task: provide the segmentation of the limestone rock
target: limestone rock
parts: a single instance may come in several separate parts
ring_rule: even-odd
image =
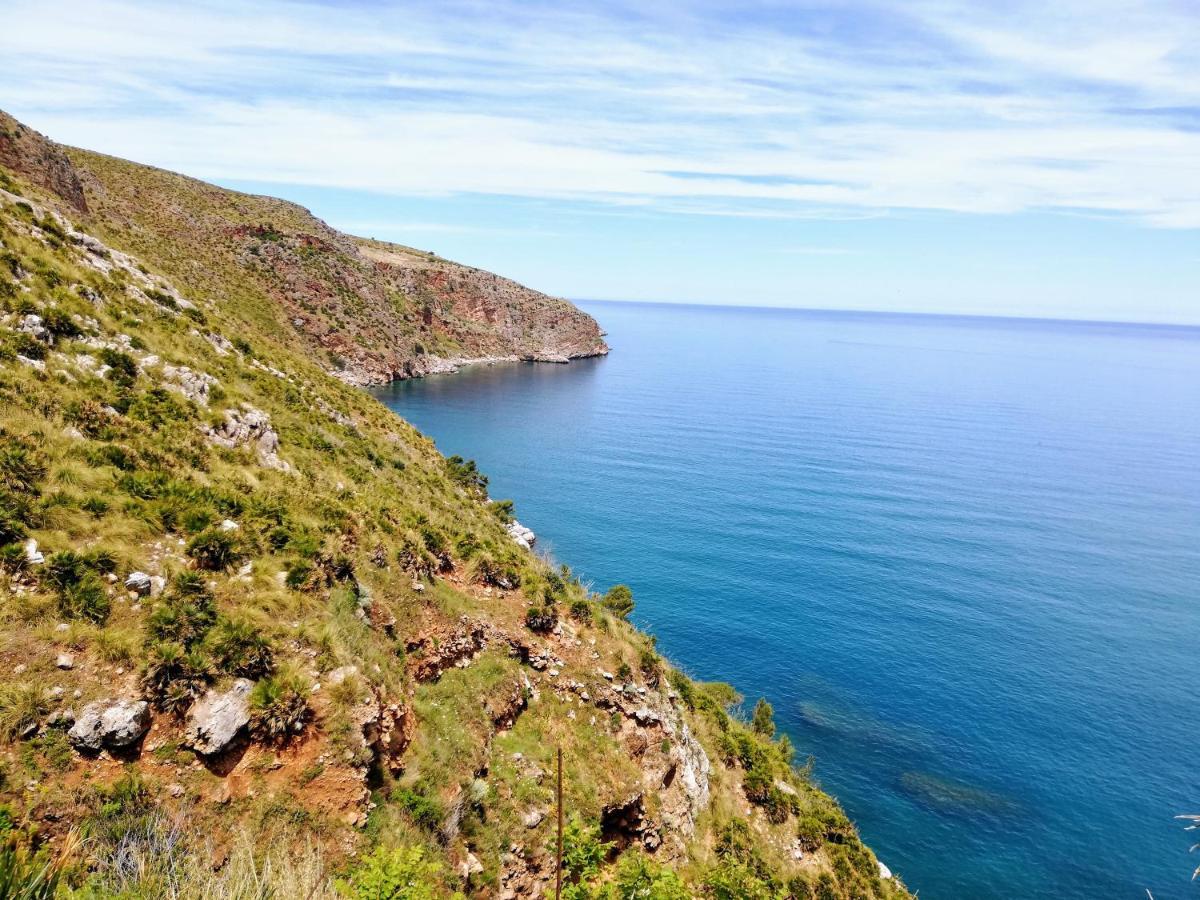
[[[141,596],[145,596],[150,594],[152,590],[152,581],[150,576],[144,572],[136,571],[131,573],[126,579],[124,583],[125,588]]]
[[[514,520],[504,526],[509,535],[517,544],[525,549],[531,549],[532,545],[536,542],[536,535],[532,530],[524,526],[518,521]]]
[[[167,364],[162,369],[164,380],[163,386],[177,392],[201,406],[207,406],[210,389],[220,383],[216,378],[206,373],[193,370],[186,366],[177,367]]]
[[[86,705],[67,734],[69,740],[78,749],[95,752],[103,748],[125,748],[135,743],[149,730],[150,720],[149,706],[146,702],[129,699],[104,699]]]
[[[250,721],[249,698],[253,685],[248,679],[238,679],[228,691],[220,692],[210,690],[193,705],[189,713],[184,743],[200,754],[209,755],[219,753],[227,748],[241,730]]]
[[[265,466],[283,471],[291,471],[290,465],[278,456],[279,438],[266,413],[244,403],[241,410],[228,410],[224,411],[225,421],[218,426],[205,428],[205,433],[213,443],[230,449],[252,446],[257,450],[260,462]]]

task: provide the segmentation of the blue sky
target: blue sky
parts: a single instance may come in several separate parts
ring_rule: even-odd
[[[1013,2],[617,2],[258,3],[63,2],[4,0],[0,106],[57,139],[303,203],[338,228],[427,248],[570,297],[1023,315],[1200,323],[1200,8],[1193,2],[1062,0],[1053,4]]]

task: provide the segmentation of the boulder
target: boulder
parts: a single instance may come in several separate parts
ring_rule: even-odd
[[[124,583],[125,588],[130,591],[136,593],[140,596],[145,596],[150,594],[152,589],[152,583],[151,576],[144,572],[136,571],[130,574],[126,579]]]
[[[103,748],[125,748],[135,743],[149,730],[150,720],[149,706],[146,702],[128,699],[104,699],[88,704],[77,717],[68,734],[69,741],[78,749],[95,752]]]
[[[210,755],[222,752],[229,746],[240,731],[250,721],[249,698],[253,685],[248,679],[238,679],[228,691],[220,692],[209,690],[190,710],[183,743],[202,755]]]
[[[73,668],[74,664],[74,660],[72,655],[68,653],[61,653],[57,655],[56,663],[56,667],[63,670],[69,670]]]
[[[525,549],[531,549],[532,545],[536,542],[536,536],[534,532],[515,520],[504,526],[509,535],[517,544]]]

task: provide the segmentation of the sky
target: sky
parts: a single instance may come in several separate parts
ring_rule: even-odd
[[[1170,322],[1200,324],[1200,0],[809,2],[511,2],[162,2],[158,0],[0,0],[0,107],[59,141],[161,166],[234,188],[296,200],[339,229],[421,247],[569,297]]]

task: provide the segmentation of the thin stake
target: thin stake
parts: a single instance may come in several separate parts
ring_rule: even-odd
[[[557,840],[556,885],[555,896],[556,900],[561,900],[563,846],[563,812],[562,789],[562,750],[560,746],[557,750]]]

